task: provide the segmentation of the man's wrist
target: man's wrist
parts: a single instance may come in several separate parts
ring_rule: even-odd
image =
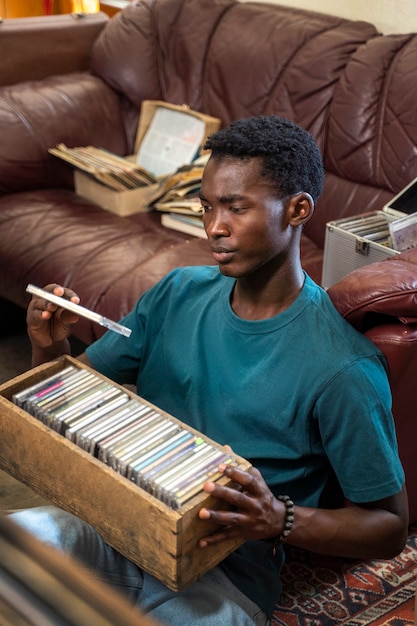
[[[289,496],[284,495],[284,496],[281,495],[276,497],[280,501],[285,505],[285,517],[282,531],[278,536],[270,538],[265,541],[272,544],[273,548],[273,553],[275,556],[278,546],[285,542],[291,531],[294,523],[295,517],[294,503]]]
[[[65,354],[70,354],[71,352],[69,341],[67,338],[61,341],[54,343],[50,346],[46,347],[41,347],[32,343],[32,366],[36,366],[50,361],[55,359]]]

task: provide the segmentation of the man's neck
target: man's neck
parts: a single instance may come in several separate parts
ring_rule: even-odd
[[[231,298],[231,306],[235,314],[243,319],[252,320],[259,320],[271,318],[286,310],[295,300],[299,294],[303,286],[305,278],[301,266],[297,272],[290,272],[290,275],[280,276],[275,275],[271,279],[264,282],[256,281],[246,277],[237,279]]]

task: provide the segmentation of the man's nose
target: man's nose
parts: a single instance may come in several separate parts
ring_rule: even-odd
[[[205,226],[208,237],[215,237],[226,236],[230,235],[230,228],[227,220],[225,214],[224,216],[224,211],[213,209],[210,213],[206,214],[205,219]]]

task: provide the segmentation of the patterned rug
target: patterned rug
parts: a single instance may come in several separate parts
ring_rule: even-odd
[[[314,555],[292,547],[288,548],[287,562],[283,574],[283,593],[274,615],[272,626],[414,626],[414,601],[416,589],[417,563],[417,524],[411,527],[406,547],[400,555],[394,559],[387,561],[376,560],[365,562]]]

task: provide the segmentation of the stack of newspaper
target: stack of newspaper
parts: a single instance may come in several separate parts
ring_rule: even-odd
[[[199,193],[204,167],[209,155],[204,155],[190,165],[179,168],[175,174],[166,178],[155,193],[151,202],[154,209],[161,212],[161,224],[166,227],[201,238],[206,238],[202,217],[203,213]]]
[[[149,172],[138,164],[103,149],[91,146],[68,148],[65,144],[61,143],[54,148],[49,149],[50,153],[66,161],[75,167],[83,171],[92,176],[101,183],[117,191],[131,190],[140,187],[157,182],[157,179]]]

